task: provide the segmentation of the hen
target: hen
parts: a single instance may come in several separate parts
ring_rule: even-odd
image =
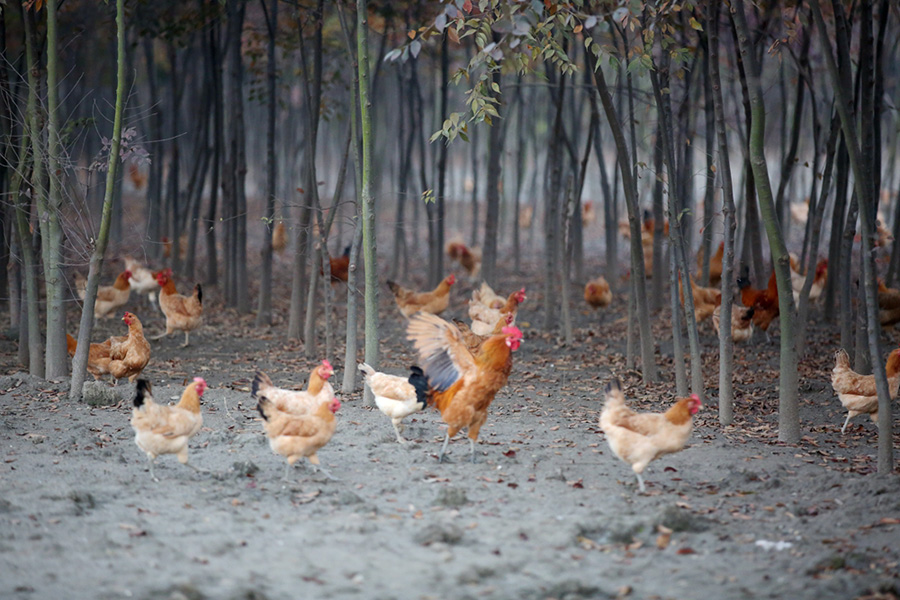
[[[754,307],[746,308],[732,305],[732,338],[735,343],[744,342],[751,338],[753,329],[752,318],[755,311]],[[721,305],[715,307],[715,309],[712,314],[713,325],[717,335],[719,334]]]
[[[878,399],[874,375],[861,375],[851,370],[848,353],[840,348],[835,354],[835,365],[832,372],[832,386],[843,406],[848,409],[848,415],[840,431],[843,435],[851,418],[863,414],[870,414],[873,422],[877,424],[878,408]],[[890,398],[895,400],[898,396],[898,386],[900,386],[900,349],[895,349],[888,356],[885,367],[888,383]]]
[[[522,336],[521,331],[513,326],[503,327],[501,334],[492,336],[483,343],[475,355],[468,350],[462,340],[459,330],[453,325],[433,315],[421,313],[412,318],[407,328],[407,338],[413,342],[418,353],[429,385],[429,403],[437,406],[448,429],[439,457],[441,462],[450,441],[462,428],[466,428],[470,442],[470,459],[475,462],[475,447],[481,427],[486,420],[489,407],[497,392],[506,385],[512,366],[512,353],[520,347]]]
[[[716,286],[720,283],[723,267],[724,241],[720,242],[716,253],[710,258],[709,279],[710,286]],[[696,262],[697,260],[697,278],[701,279],[703,260],[703,250],[701,247],[701,251],[697,253]]]
[[[388,279],[387,284],[394,295],[395,301],[402,314],[408,318],[415,313],[420,311],[437,315],[446,310],[449,304],[449,295],[451,286],[455,283],[455,276],[451,274],[447,277],[433,290],[429,292],[417,293],[412,290],[407,289]]]
[[[336,397],[319,405],[315,412],[304,415],[295,415],[278,410],[268,398],[261,396],[258,401],[257,408],[264,421],[264,428],[271,450],[287,459],[283,479],[287,481],[289,467],[293,466],[299,458],[308,457],[311,463],[319,468],[327,477],[332,478],[330,474],[320,466],[317,452],[329,442],[335,432],[337,422],[334,415],[340,407],[340,403]]]
[[[460,241],[455,240],[448,243],[446,250],[447,254],[450,259],[458,261],[461,266],[465,269],[470,278],[476,278],[480,272],[482,260],[482,254],[479,248],[470,248]]]
[[[289,390],[275,387],[268,375],[258,370],[252,384],[252,398],[264,397],[271,401],[278,410],[296,415],[302,415],[314,412],[320,404],[329,400],[334,396],[334,390],[328,380],[334,371],[328,360],[323,360],[321,364],[315,367],[310,374],[307,390],[303,391]]]
[[[752,288],[749,280],[745,277],[738,277],[737,284],[741,292],[742,304],[746,307],[754,307],[753,324],[765,332],[771,323],[779,314],[779,304],[775,271],[771,275],[766,289],[760,290]]]
[[[94,315],[98,318],[104,318],[111,315],[128,302],[131,290],[129,279],[131,275],[131,271],[125,270],[119,274],[113,286],[99,286],[97,293],[94,308]],[[75,277],[76,290],[81,299],[85,300],[87,282],[81,274],[76,272]]]
[[[341,281],[346,283],[348,279],[351,246],[347,245],[340,257],[329,257],[331,276],[331,282],[333,283]],[[320,274],[323,274],[321,267],[320,269]]]
[[[879,307],[879,319],[882,326],[890,326],[900,322],[900,290],[886,287],[882,279],[878,279],[878,290],[877,295]]]
[[[128,377],[130,384],[138,377],[149,362],[151,351],[149,343],[144,336],[141,321],[133,314],[127,311],[122,319],[128,327],[129,331],[127,337],[113,337],[107,340],[110,344],[108,370],[116,381]]]
[[[132,290],[139,294],[146,295],[151,303],[155,303],[156,293],[159,287],[156,279],[156,275],[149,269],[144,266],[130,255],[125,255],[124,260],[127,271],[131,273],[129,281]]]
[[[377,372],[366,363],[361,363],[358,367],[365,375],[365,382],[372,391],[377,407],[391,420],[398,442],[402,444],[406,441],[401,437],[402,422],[404,418],[425,408],[427,401],[428,384],[421,368],[417,366],[410,367],[411,373],[408,377],[398,376]]]
[[[520,290],[511,293],[502,307],[495,309],[474,301],[469,302],[468,314],[472,320],[471,331],[477,335],[485,336],[494,334],[497,323],[501,321],[506,315],[511,314],[514,320],[509,324],[514,324],[519,304],[526,300],[525,287]]]
[[[827,271],[828,263],[827,259],[821,259],[817,264],[812,285],[809,294],[809,302],[816,301],[824,290],[827,278]],[[794,299],[796,303],[799,303],[800,293],[805,285],[806,275],[802,273],[797,260],[795,256],[791,255],[790,258],[791,280]]]
[[[280,254],[287,248],[287,234],[285,225],[283,221],[278,221],[273,229],[272,236],[272,247],[273,251]]]
[[[91,343],[89,347],[87,370],[97,380],[101,379],[102,375],[110,373],[109,369],[110,355],[110,346],[111,340],[116,338],[110,338],[101,343]],[[77,340],[71,335],[66,333],[68,355],[74,357],[77,347]]]
[[[688,277],[691,288],[695,314],[695,320],[698,324],[710,317],[721,303],[721,290],[714,288],[701,287],[694,282],[692,277]],[[683,288],[679,274],[679,289],[680,301],[684,306]]]
[[[178,294],[172,276],[171,268],[157,273],[157,283],[162,288],[159,298],[159,304],[166,318],[166,332],[154,337],[154,340],[167,336],[175,331],[183,331],[185,335],[185,342],[181,348],[189,346],[189,333],[201,325],[203,313],[202,302],[202,290],[199,283],[195,285],[193,296],[188,297]]]
[[[153,467],[155,459],[161,454],[175,454],[180,463],[199,470],[188,462],[188,440],[202,428],[203,419],[200,410],[200,400],[208,386],[203,378],[197,377],[185,389],[179,402],[173,406],[156,404],[153,399],[149,382],[143,379],[138,379],[131,424],[135,432],[135,443],[148,456],[151,476],[157,482]]]
[[[625,405],[625,398],[618,380],[612,380],[606,394],[606,402],[600,416],[600,426],[613,453],[619,458],[630,465],[638,480],[640,492],[645,493],[645,488],[642,473],[650,462],[662,456],[682,450],[691,434],[693,425],[693,415],[697,413],[702,403],[696,394],[686,398],[680,398],[666,413],[636,413]]]
[[[502,308],[506,302],[506,298],[497,295],[487,282],[482,282],[480,287],[472,290],[472,300],[491,308]]]
[[[611,303],[612,295],[609,284],[604,277],[600,276],[591,280],[585,285],[584,296],[586,303],[595,309],[607,306]]]

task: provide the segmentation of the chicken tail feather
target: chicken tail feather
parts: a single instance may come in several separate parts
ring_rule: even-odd
[[[77,349],[77,341],[72,335],[67,333],[66,335],[67,343],[67,352],[70,356],[74,356]]]
[[[418,366],[414,365],[410,367],[411,373],[408,379],[409,383],[415,388],[416,394],[417,402],[421,404],[423,408],[427,406],[428,398],[428,382],[422,369]]]
[[[197,297],[198,305],[199,303],[202,307],[202,288],[201,286],[198,282],[195,286],[195,293]]]
[[[268,421],[270,417],[268,413],[272,410],[272,402],[263,396],[258,400],[257,409],[262,418],[266,421]]]
[[[264,394],[267,389],[273,386],[272,382],[268,375],[261,371],[257,371],[251,387],[251,396],[256,399],[261,391]]]
[[[618,379],[612,379],[607,386],[606,394],[607,404],[611,401],[624,403],[624,395],[622,391],[621,384]]]
[[[375,374],[375,370],[371,366],[364,362],[358,365],[358,369],[364,373],[367,377]]]
[[[399,291],[400,287],[396,282],[389,280],[387,280],[386,284],[394,295],[396,295]]]
[[[136,387],[136,394],[134,400],[134,404],[135,408],[141,408],[145,403],[148,398],[152,399],[151,392],[152,387],[149,381],[145,379],[138,379]]]
[[[839,367],[845,369],[850,369],[849,357],[847,353],[844,349],[839,349],[835,354],[835,368]]]

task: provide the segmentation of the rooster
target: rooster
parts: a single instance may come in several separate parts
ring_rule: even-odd
[[[515,326],[504,327],[501,334],[491,336],[474,355],[466,348],[459,331],[455,326],[432,314],[420,313],[411,318],[407,330],[407,339],[413,341],[420,358],[429,386],[429,403],[437,406],[448,429],[439,457],[439,462],[443,460],[449,442],[462,428],[466,428],[470,442],[470,460],[475,463],[475,447],[480,429],[486,420],[488,409],[497,392],[505,386],[512,367],[512,353],[520,347],[522,336],[521,331]]]
[[[849,357],[845,350],[839,349],[835,354],[835,365],[832,371],[832,386],[843,406],[848,409],[848,414],[840,431],[843,435],[851,418],[863,414],[869,414],[873,422],[877,424],[878,410],[878,399],[874,375],[861,375],[853,371],[850,366]],[[898,396],[898,387],[900,387],[900,348],[892,351],[887,359],[885,367],[890,397],[894,401]]]
[[[737,284],[741,291],[741,299],[744,307],[754,307],[753,324],[765,332],[771,323],[779,314],[779,303],[775,271],[771,275],[766,289],[760,290],[752,288],[749,280],[745,277],[738,277]]]
[[[155,459],[162,454],[175,454],[181,463],[195,470],[199,470],[188,462],[188,453],[187,446],[189,439],[197,433],[202,426],[203,420],[200,410],[200,401],[207,387],[205,380],[197,376],[184,391],[179,402],[173,406],[156,404],[153,399],[149,382],[143,379],[138,379],[131,424],[135,432],[135,443],[148,456],[152,480],[157,481],[153,468]]]
[[[701,402],[696,393],[687,398],[680,398],[666,413],[636,413],[625,405],[625,398],[618,380],[613,380],[609,385],[606,395],[606,402],[600,416],[600,426],[606,435],[607,442],[615,455],[623,461],[630,464],[638,480],[640,492],[645,493],[645,485],[641,474],[650,462],[662,456],[682,450],[691,434],[693,426],[693,417],[701,407]]]
[[[408,318],[415,313],[420,311],[437,315],[442,313],[449,305],[449,295],[451,286],[455,283],[455,276],[451,274],[447,277],[433,290],[429,292],[420,293],[407,289],[388,279],[387,284],[394,295],[395,301],[402,314]]]
[[[351,246],[347,245],[340,257],[329,257],[330,264],[331,278],[331,283],[342,282],[347,282],[348,278]],[[322,270],[320,267],[320,274],[324,275]]]
[[[427,404],[427,396],[428,386],[427,381],[421,368],[417,366],[410,367],[411,373],[408,377],[392,375],[375,371],[372,367],[365,363],[361,363],[358,367],[365,375],[365,382],[372,391],[377,407],[391,420],[397,438],[397,442],[402,444],[406,442],[401,435],[403,419],[408,416],[424,409]]]

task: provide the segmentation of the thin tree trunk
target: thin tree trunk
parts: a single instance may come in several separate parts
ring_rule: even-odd
[[[788,443],[797,443],[800,438],[798,387],[798,361],[794,335],[794,302],[790,275],[789,256],[778,223],[764,152],[765,122],[765,107],[762,95],[760,70],[750,44],[750,37],[742,0],[734,0],[732,8],[740,49],[746,67],[747,83],[751,106],[751,134],[749,138],[749,149],[756,188],[776,275],[780,313],[781,353],[779,387],[779,440]]]
[[[112,136],[107,165],[107,175],[100,229],[95,247],[91,257],[86,293],[82,310],[77,349],[73,359],[69,395],[71,401],[80,401],[82,397],[82,388],[85,378],[93,324],[95,303],[104,256],[108,243],[111,225],[112,207],[118,168],[120,161],[119,154],[126,89],[125,20],[124,0],[116,0],[117,59],[117,82],[115,111]]]
[[[501,74],[496,70],[493,74],[494,97],[497,101],[496,108],[500,116],[496,123],[492,123],[489,131],[486,192],[486,207],[483,251],[482,278],[491,285],[497,287],[496,268],[498,246],[502,174],[502,156],[504,151],[506,127],[507,111],[503,110],[502,97],[500,92],[501,80]],[[499,39],[497,33],[494,40]]]
[[[212,114],[213,122],[212,141],[213,147],[212,158],[213,170],[211,175],[209,204],[204,222],[207,259],[206,284],[215,286],[218,282],[218,250],[216,246],[216,213],[223,160],[224,138],[224,119],[222,59],[220,55],[218,38],[219,28],[218,18],[210,27],[209,36],[207,43],[211,65],[212,91]]]
[[[712,250],[712,239],[715,228],[715,194],[716,174],[715,163],[716,141],[716,116],[711,78],[710,53],[708,36],[714,35],[707,30],[706,45],[704,60],[706,68],[703,75],[705,108],[705,142],[707,162],[705,171],[706,179],[705,188],[701,247],[703,257],[700,278],[700,284],[704,286],[710,286],[710,262]],[[710,27],[718,27],[717,19]]]
[[[261,251],[262,262],[258,309],[256,320],[256,327],[272,324],[272,270],[273,258],[272,235],[274,223],[277,182],[277,169],[275,149],[276,145],[277,75],[276,62],[277,52],[278,0],[270,0],[271,6],[265,15],[269,37],[268,41],[267,84],[268,97],[267,110],[267,131],[266,152],[267,156],[266,185],[266,205],[265,209],[263,247]],[[265,0],[260,0],[264,11],[266,7]]]

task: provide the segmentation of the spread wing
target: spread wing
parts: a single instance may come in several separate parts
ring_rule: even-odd
[[[423,369],[431,386],[439,391],[445,391],[451,386],[466,372],[476,369],[474,358],[463,341],[462,334],[456,326],[432,314],[419,312],[411,317],[407,329],[407,339],[413,342],[419,354]]]

